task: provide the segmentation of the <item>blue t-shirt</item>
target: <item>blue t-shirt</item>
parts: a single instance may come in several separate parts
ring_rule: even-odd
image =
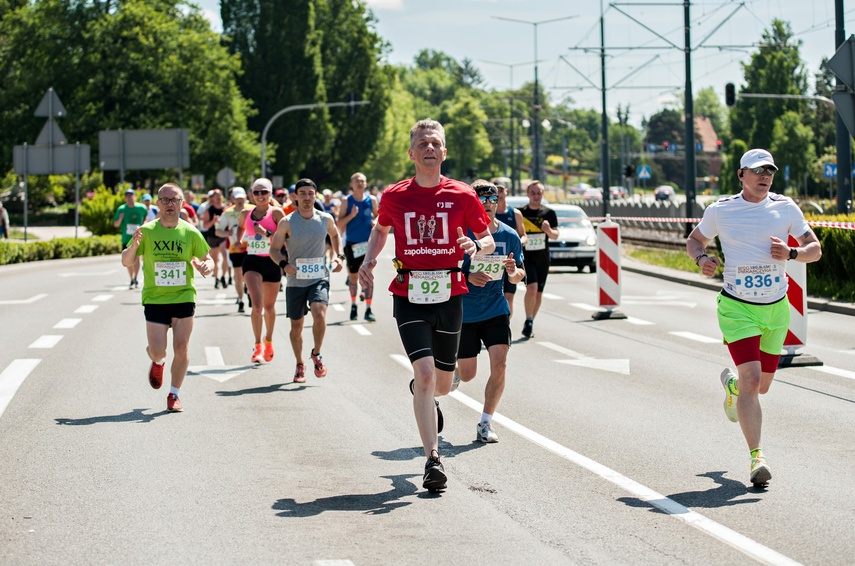
[[[468,293],[462,295],[463,313],[463,323],[477,322],[503,315],[510,315],[510,309],[503,291],[507,273],[504,273],[501,279],[488,282],[484,287],[475,286],[467,282]],[[512,253],[517,267],[522,267],[524,258],[520,238],[516,232],[506,224],[500,221],[498,230],[492,234],[497,249],[490,255],[506,256]],[[470,267],[470,256],[465,255],[462,268],[463,272],[468,274]],[[473,236],[470,232],[469,237]]]
[[[499,221],[504,223],[511,227],[511,228],[516,229],[516,221],[513,207],[507,206],[506,212],[502,213],[496,212],[496,217]]]

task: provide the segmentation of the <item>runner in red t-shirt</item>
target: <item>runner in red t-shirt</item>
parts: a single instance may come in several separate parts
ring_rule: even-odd
[[[415,124],[410,132],[409,158],[415,163],[416,177],[400,182],[384,191],[377,221],[370,235],[364,261],[359,271],[360,283],[364,286],[373,285],[373,269],[386,242],[390,229],[394,228],[397,276],[388,289],[393,293],[394,313],[402,342],[413,367],[414,412],[427,459],[423,486],[430,491],[445,489],[447,480],[438,451],[438,432],[442,430],[442,418],[434,395],[446,395],[451,388],[462,321],[461,295],[467,292],[466,280],[460,270],[464,254],[491,253],[495,245],[488,228],[489,220],[473,189],[466,184],[441,176],[441,164],[446,158],[445,136],[442,124],[427,118]],[[468,229],[477,239],[473,240],[464,235]]]

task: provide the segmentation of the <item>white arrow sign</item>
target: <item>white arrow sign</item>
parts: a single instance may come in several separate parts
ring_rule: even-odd
[[[538,344],[575,359],[571,360],[556,360],[556,362],[577,366],[608,371],[625,375],[630,375],[630,365],[628,359],[596,359],[563,347],[550,342],[538,342]]]
[[[220,348],[218,347],[205,347],[207,365],[203,366],[191,366],[187,369],[188,374],[193,374],[206,377],[222,383],[236,377],[253,366],[229,366],[225,365]]]

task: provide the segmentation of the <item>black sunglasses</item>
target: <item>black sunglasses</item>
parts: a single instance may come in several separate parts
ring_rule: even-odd
[[[777,171],[777,169],[770,167],[765,167],[761,166],[761,167],[748,168],[757,175],[768,175],[773,176]]]
[[[252,191],[253,195],[259,196],[266,195],[270,194],[270,191],[266,190],[254,190]]]
[[[482,204],[487,203],[493,204],[497,204],[499,199],[497,195],[492,195],[490,196],[479,196],[479,200]]]

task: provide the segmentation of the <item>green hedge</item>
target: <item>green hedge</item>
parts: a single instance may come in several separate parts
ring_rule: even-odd
[[[844,302],[855,302],[855,230],[835,228],[815,227],[814,231],[822,245],[822,258],[817,262],[807,264],[807,286],[809,295]]]
[[[51,240],[27,243],[0,241],[0,265],[54,259],[62,259],[116,254],[122,252],[120,235],[109,235],[107,236],[96,236],[85,238],[55,238]]]

